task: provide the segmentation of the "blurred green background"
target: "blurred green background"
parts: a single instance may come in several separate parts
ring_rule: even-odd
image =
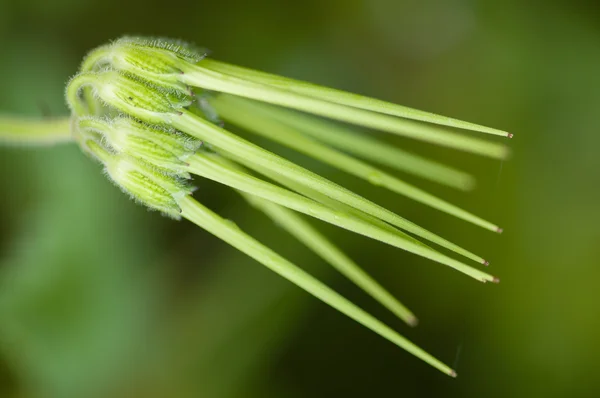
[[[0,112],[39,116],[65,115],[63,88],[87,51],[123,34],[161,35],[185,39],[210,48],[217,59],[296,77],[507,130],[514,133],[512,160],[502,163],[386,136],[388,141],[474,172],[479,187],[469,195],[405,177],[505,227],[499,237],[295,155],[294,159],[491,260],[490,272],[501,277],[500,285],[484,285],[434,263],[327,226],[321,228],[420,317],[420,327],[409,329],[224,187],[200,180],[198,198],[395,328],[458,370],[456,381],[440,373],[313,298],[245,256],[187,222],[174,222],[137,206],[110,184],[95,165],[73,146],[35,149],[0,148],[0,397],[87,397],[377,397],[381,396],[510,397],[600,397],[598,361],[600,354],[600,155],[599,111],[600,107],[600,8],[597,1],[373,0],[235,1],[0,0]]]

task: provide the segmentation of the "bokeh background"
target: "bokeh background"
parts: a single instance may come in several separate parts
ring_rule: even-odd
[[[167,220],[132,203],[75,146],[30,149],[0,148],[0,397],[132,397],[203,397],[207,398],[436,396],[455,397],[600,397],[599,357],[600,353],[600,128],[600,10],[597,1],[373,0],[241,1],[0,0],[0,112],[43,117],[66,114],[62,89],[88,50],[125,33],[180,37],[207,47],[221,60],[332,86],[512,131],[513,158],[506,162],[493,161],[386,136],[388,141],[474,172],[479,187],[469,195],[405,177],[504,226],[503,236],[487,232],[290,153],[303,164],[387,206],[414,221],[490,258],[490,271],[503,279],[499,285],[484,285],[434,263],[327,226],[322,229],[416,313],[422,322],[415,330],[404,325],[224,187],[200,180],[198,198],[306,269],[458,370],[458,379],[449,378],[375,335],[190,223]]]

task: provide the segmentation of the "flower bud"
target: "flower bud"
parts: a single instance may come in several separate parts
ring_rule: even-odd
[[[188,44],[178,41],[158,38],[154,39],[147,39],[136,37],[124,37],[107,46],[101,47],[96,52],[92,52],[87,58],[83,65],[84,70],[91,70],[106,66],[110,69],[122,71],[136,76],[166,94],[174,96],[178,101],[185,102],[190,105],[193,98],[193,93],[189,87],[180,81],[181,71],[180,67],[183,62],[196,63],[206,56],[206,50],[198,49]]]
[[[124,37],[117,40],[112,44],[113,50],[121,54],[123,63],[128,63],[130,68],[156,74],[179,74],[181,71],[179,67],[181,61],[192,63],[196,63],[205,58],[208,52],[191,44],[178,40],[159,38]],[[127,57],[128,51],[132,54],[137,54],[137,57]]]
[[[105,71],[95,75],[94,84],[95,92],[101,100],[118,111],[135,117],[149,123],[170,123],[171,117],[176,114],[178,109],[185,105],[177,102],[150,86],[132,76],[114,71]]]
[[[159,170],[144,162],[124,154],[113,156],[110,160],[105,163],[107,175],[127,194],[140,203],[152,209],[157,210],[173,218],[179,219],[181,211],[178,203],[181,199],[192,192],[192,188],[184,181],[175,177],[163,174]]]
[[[84,117],[79,120],[79,129],[83,131],[96,131],[101,133],[109,145],[118,152],[127,154],[163,169],[168,173],[184,178],[189,178],[188,172],[184,170],[185,160],[199,149],[201,145],[201,141],[179,132],[145,124],[143,122],[126,117],[118,117],[112,120],[90,117]]]

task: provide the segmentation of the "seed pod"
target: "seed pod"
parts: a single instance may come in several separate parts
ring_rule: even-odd
[[[179,219],[181,211],[178,202],[184,197],[192,193],[192,188],[184,181],[178,178],[166,175],[150,165],[144,162],[124,154],[120,154],[114,156],[105,163],[107,175],[126,193],[128,193],[135,200],[148,207],[159,211],[173,218]]]
[[[199,149],[202,142],[173,129],[166,129],[150,125],[128,117],[118,117],[112,120],[92,117],[84,117],[79,120],[79,130],[84,131],[95,131],[101,133],[108,144],[118,152],[127,154],[163,169],[165,173],[188,179],[190,178],[189,173],[184,170],[185,160]]]
[[[159,50],[171,54],[184,61],[191,63],[197,63],[208,55],[208,50],[196,46],[190,43],[179,40],[155,37],[144,37],[128,36],[119,39],[112,43],[113,46],[120,46],[151,50]]]
[[[179,159],[184,160],[195,153],[202,145],[201,141],[186,134],[171,128],[166,128],[158,126],[152,126],[131,118],[123,117],[119,117],[112,120],[113,129],[124,132],[129,135],[134,135],[148,140],[176,155]]]
[[[106,68],[118,70],[133,75],[166,94],[172,96],[182,103],[187,102],[186,106],[190,105],[193,99],[193,93],[189,87],[180,81],[181,63],[195,63],[205,57],[207,51],[179,41],[163,39],[146,39],[135,37],[125,37],[114,42],[110,45],[101,47],[88,55],[82,65],[82,72]]]
[[[181,108],[182,104],[178,103],[173,103],[170,98],[139,80],[137,80],[131,76],[114,71],[106,71],[96,74],[93,84],[97,96],[104,102],[118,111],[135,117],[143,121],[150,123],[170,123],[171,117],[178,113],[177,109]],[[78,78],[74,78],[72,82],[76,82]]]

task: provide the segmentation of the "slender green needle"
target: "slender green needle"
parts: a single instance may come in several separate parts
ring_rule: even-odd
[[[259,166],[254,169],[256,171],[269,179],[289,189],[290,190],[324,205],[338,214],[346,214],[351,217],[362,222],[370,225],[380,231],[384,231],[388,234],[394,235],[398,238],[402,240],[408,239],[414,244],[429,252],[440,254],[436,250],[393,226],[371,215],[329,197],[325,195],[321,192],[310,187],[289,179],[275,172],[271,169]],[[212,160],[226,167],[230,167],[231,162],[226,159],[228,159],[241,165],[245,165],[245,159],[233,156],[229,154],[221,152],[205,154]],[[491,281],[495,283],[499,283],[499,279],[488,274],[482,273],[477,270],[474,278],[484,282]],[[487,266],[489,263],[482,259],[482,263]],[[471,272],[468,268],[466,271]]]
[[[450,132],[440,128],[427,124],[399,118],[334,103],[286,91],[272,86],[256,83],[207,69],[197,65],[182,65],[183,73],[181,79],[183,83],[208,90],[223,92],[257,100],[291,108],[346,122],[440,145],[489,157],[502,159],[508,157],[508,148],[502,144]]]
[[[388,232],[349,214],[335,210],[310,199],[227,166],[221,162],[216,161],[212,155],[201,152],[188,159],[189,172],[259,197],[338,226],[348,230],[394,246],[451,267],[472,277],[483,282],[493,281],[494,277],[435,251],[407,235],[402,236]]]
[[[454,251],[455,245],[417,225],[382,207],[322,177],[253,144],[188,112],[183,112],[181,116],[173,120],[175,127],[187,133],[211,144],[218,149],[244,160],[243,164],[251,169],[255,166],[267,168],[289,179],[321,192],[329,197],[369,214],[390,224]],[[485,263],[485,260],[478,258],[478,262]]]
[[[263,212],[277,224],[287,231],[335,268],[394,314],[411,326],[415,326],[418,322],[416,316],[335,245],[308,222],[294,212],[274,203],[247,194],[243,194],[246,200],[252,205]]]
[[[73,141],[70,128],[70,118],[50,119],[32,119],[4,116],[0,116],[0,143],[12,145],[49,145]]]
[[[355,217],[363,220],[379,228],[392,233],[398,234],[402,237],[407,236],[395,227],[357,209],[351,207],[328,197],[320,192],[305,185],[299,184],[280,175],[267,168],[256,167],[256,171],[279,184],[329,207],[336,210],[350,214]],[[241,164],[244,163],[243,159],[234,157],[225,153],[219,153],[223,157],[227,157]]]
[[[379,219],[327,196],[318,191],[307,186],[286,178],[278,174],[267,168],[255,166],[255,171],[275,182],[284,186],[291,190],[327,206],[332,209],[345,213],[362,220],[378,228],[397,235],[401,238],[410,237],[410,236],[389,224]],[[244,159],[222,152],[218,152],[219,156],[215,155],[214,160],[223,163],[222,158],[227,158],[244,165]],[[415,239],[414,242],[433,250],[433,249],[421,242]]]
[[[289,78],[228,64],[217,60],[207,58],[201,62],[201,66],[210,70],[231,75],[243,79],[280,88],[289,91],[349,106],[409,119],[485,133],[499,136],[512,137],[512,135],[504,131],[460,120],[439,115],[360,95]]]
[[[475,178],[469,174],[429,159],[419,156],[382,142],[373,137],[358,132],[347,126],[341,124],[298,112],[257,102],[255,102],[255,106],[260,106],[269,117],[286,123],[294,127],[299,131],[329,145],[367,160],[424,178],[448,186],[464,190],[469,190],[475,187]],[[225,93],[219,96],[227,96]]]
[[[264,199],[238,191],[248,203],[264,213],[278,225],[284,229],[343,274],[402,320],[415,327],[418,321],[415,315],[377,282],[342,251],[307,221],[293,211]],[[232,169],[237,167],[233,162],[227,162]]]
[[[251,132],[275,141],[372,183],[374,185],[381,186],[392,191],[489,230],[498,231],[498,226],[420,189],[360,160],[311,139],[302,134],[295,128],[282,121],[271,119],[268,113],[263,113],[260,105],[256,106],[250,101],[230,96],[220,96],[212,99],[211,103],[222,118]]]
[[[241,251],[319,299],[412,354],[446,374],[456,378],[456,372],[405,338],[316,279],[245,233],[235,225],[219,216],[190,197],[185,197],[179,202],[182,209],[182,216]]]

